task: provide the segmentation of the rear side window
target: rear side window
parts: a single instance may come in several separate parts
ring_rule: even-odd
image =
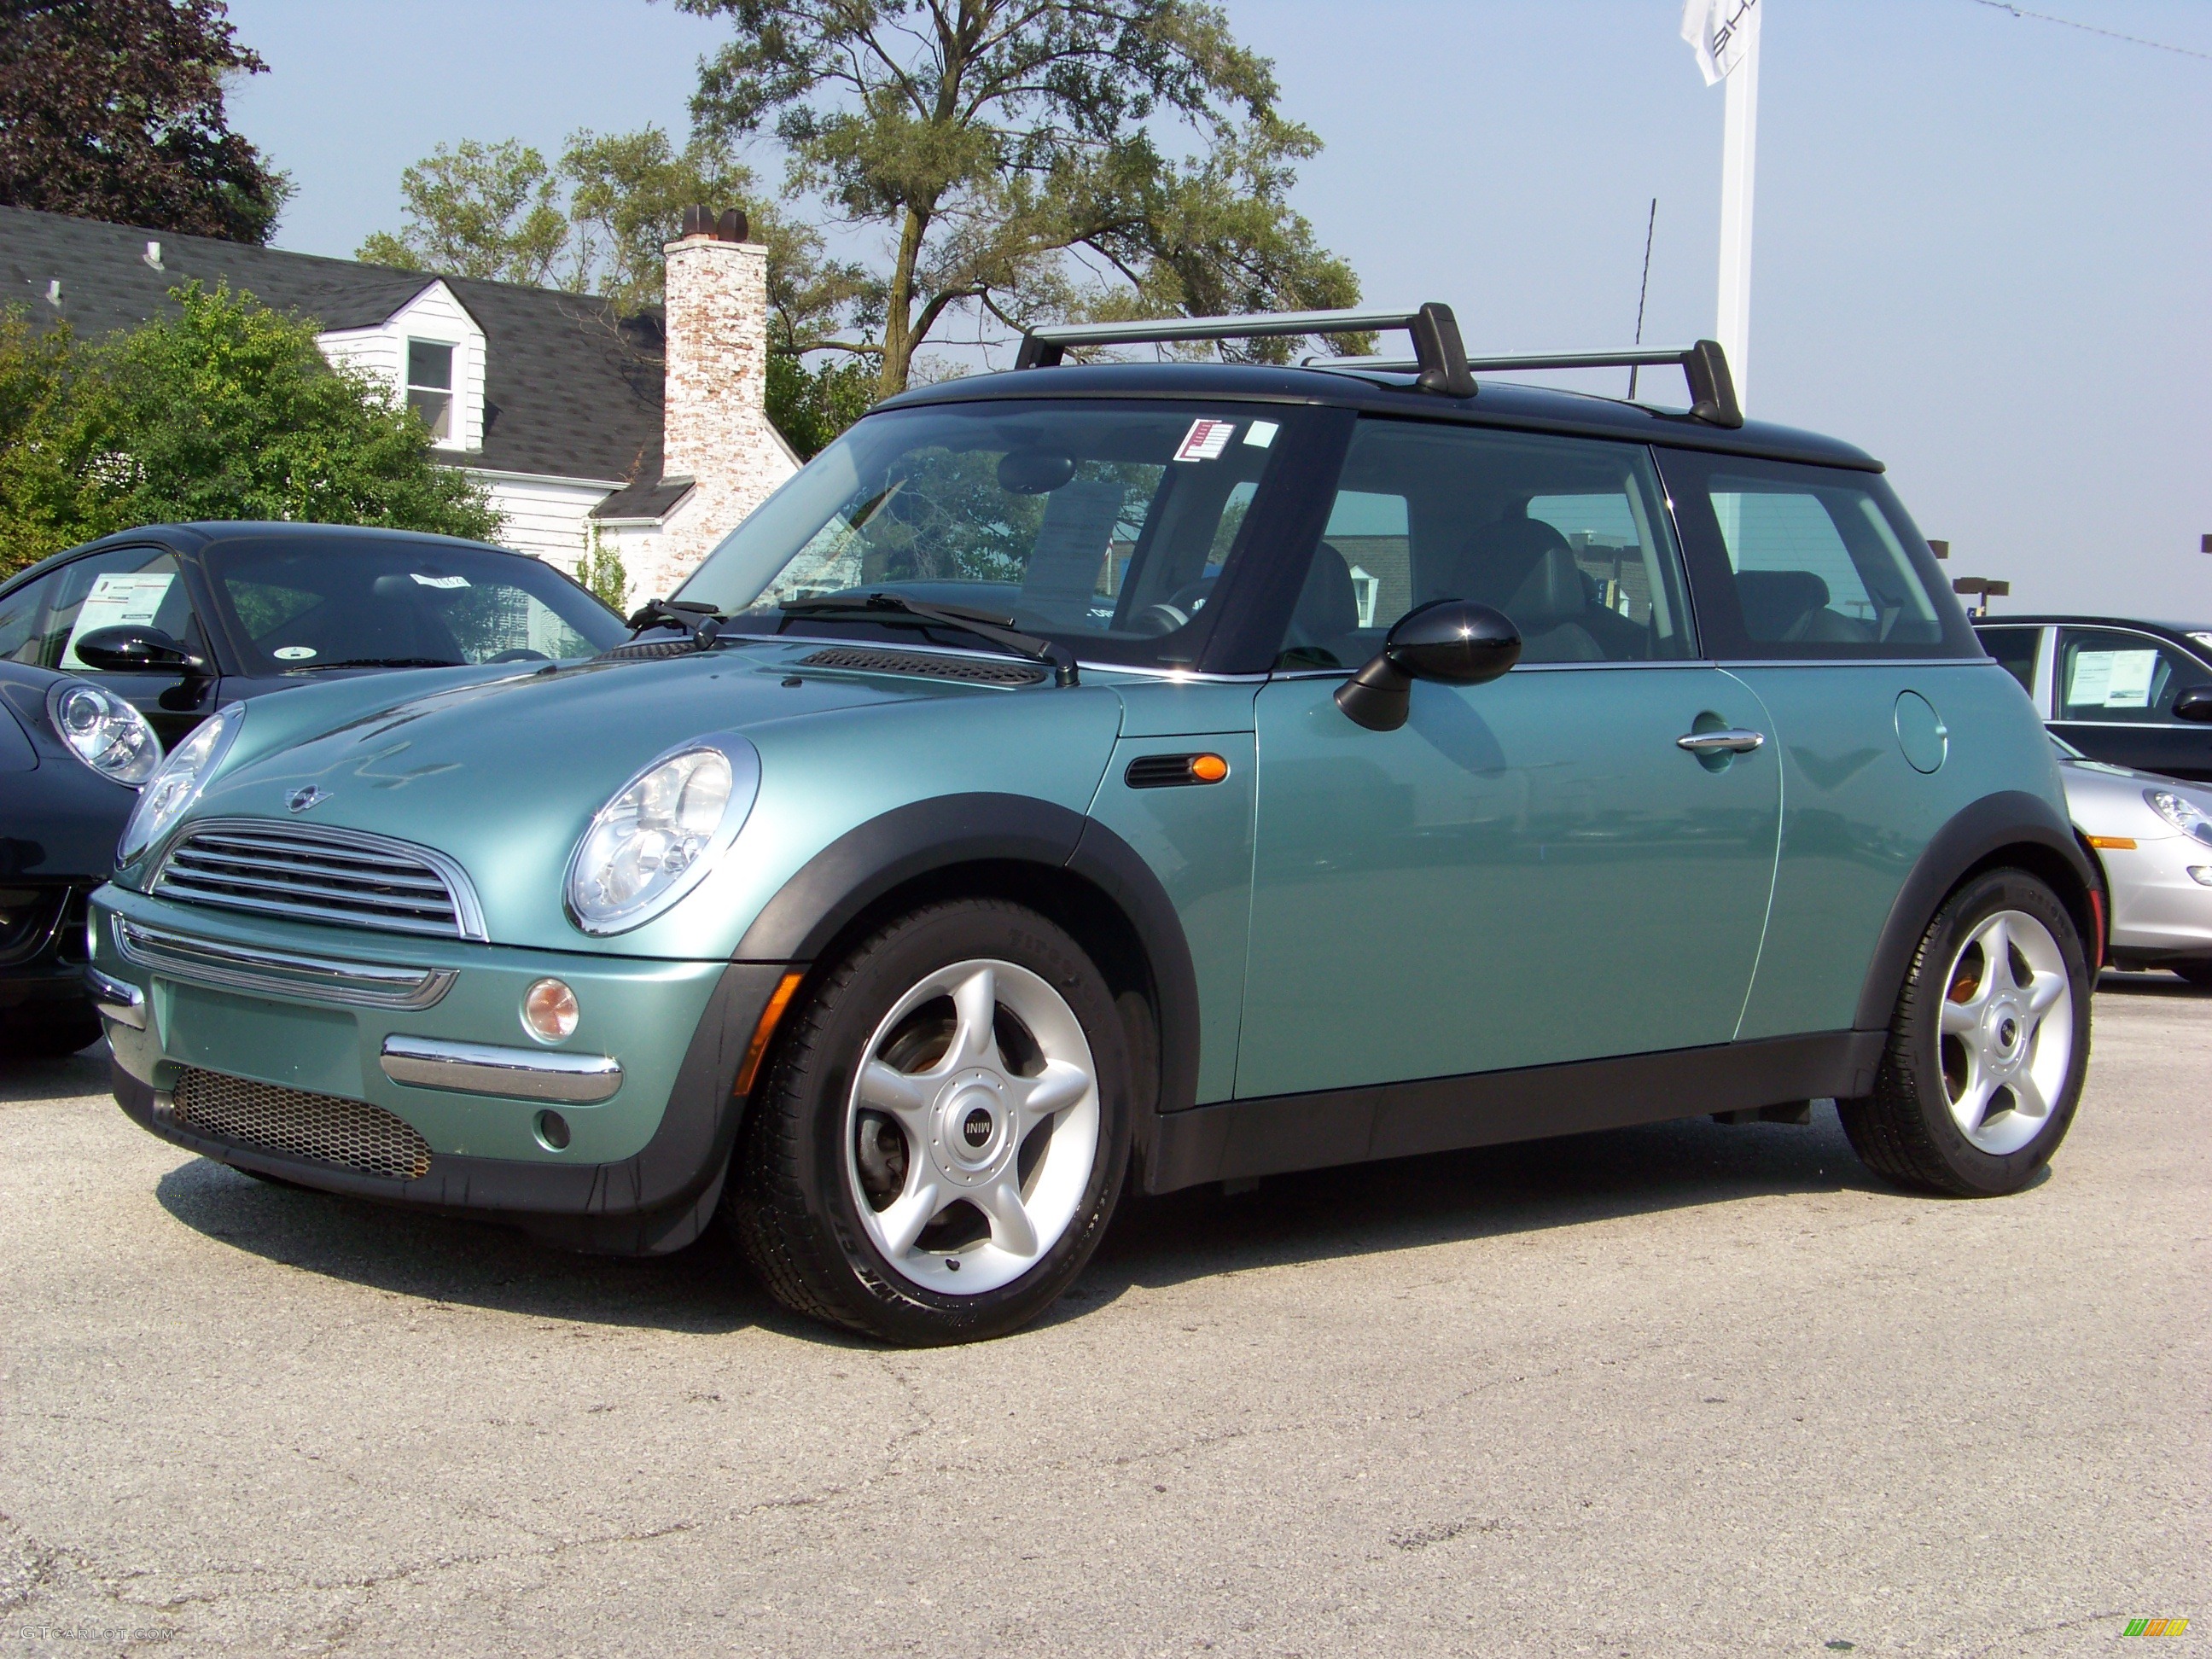
[[[1790,465],[1667,450],[1661,459],[1680,526],[1692,554],[1692,577],[1709,652],[1723,657],[1833,659],[1979,655],[1982,650],[1918,533],[1879,475],[1850,470]]]
[[[1982,644],[1990,656],[2006,668],[2029,694],[2033,696],[2035,672],[2042,629],[2037,627],[1996,627],[1976,629]]]

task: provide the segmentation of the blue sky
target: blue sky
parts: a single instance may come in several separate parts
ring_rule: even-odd
[[[2023,7],[2205,56],[2136,46],[1972,0],[1765,0],[1751,337],[1753,414],[1844,435],[1881,455],[1926,533],[1954,543],[1952,572],[2012,579],[2012,608],[2101,609],[2212,620],[2212,12],[2205,0],[2041,0]],[[1449,301],[1474,351],[1591,348],[1625,343],[1632,331],[1647,204],[1660,198],[1646,339],[1681,340],[1713,331],[1722,92],[1705,87],[1679,34],[1680,0],[1228,1],[1238,35],[1275,60],[1287,112],[1318,130],[1328,149],[1304,170],[1296,201],[1377,302]],[[696,60],[723,29],[644,0],[231,0],[233,21],[272,68],[234,94],[234,118],[300,185],[277,245],[344,256],[370,231],[399,224],[398,172],[441,142],[519,137],[551,153],[572,129],[684,128]]]

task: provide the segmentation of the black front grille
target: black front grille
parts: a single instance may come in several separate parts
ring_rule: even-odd
[[[477,937],[482,930],[467,915],[450,867],[425,852],[384,837],[307,825],[252,820],[216,820],[190,830],[167,854],[152,885],[160,896],[299,920],[448,937]]]
[[[821,649],[799,660],[798,666],[841,669],[950,680],[967,683],[1008,686],[1034,685],[1048,678],[1045,670],[1015,663],[876,648],[837,647]]]
[[[177,1124],[202,1136],[304,1161],[397,1180],[420,1179],[429,1169],[432,1153],[424,1139],[404,1121],[374,1104],[307,1092],[189,1067],[180,1073],[172,1098]]]

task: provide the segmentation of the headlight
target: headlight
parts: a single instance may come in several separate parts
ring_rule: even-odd
[[[2146,803],[2164,819],[2179,830],[2208,843],[2212,843],[2212,818],[2191,799],[2172,791],[2152,789],[2143,792]]]
[[[245,714],[246,704],[235,703],[199,726],[175,748],[141,791],[138,803],[125,827],[118,853],[118,863],[125,863],[166,835],[197,797],[204,783],[234,740]]]
[[[758,754],[742,736],[722,734],[690,742],[658,758],[630,781],[596,815],[572,858],[567,884],[568,903],[577,925],[591,934],[611,934],[633,929],[668,908],[698,884],[742,828],[758,789]]]
[[[88,681],[64,678],[51,687],[46,702],[49,721],[58,737],[76,757],[102,777],[134,788],[144,784],[161,762],[161,747],[142,713],[128,702]]]

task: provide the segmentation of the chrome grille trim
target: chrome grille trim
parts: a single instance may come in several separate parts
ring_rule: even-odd
[[[290,952],[222,944],[179,934],[118,916],[114,924],[118,948],[127,961],[175,980],[210,987],[325,1004],[414,1012],[433,1006],[446,995],[458,978],[457,970],[348,962]]]
[[[483,941],[488,935],[472,884],[457,863],[433,849],[372,833],[309,824],[252,819],[207,819],[187,826],[164,854],[150,888],[161,897],[318,923]]]
[[[194,1068],[184,1069],[169,1099],[169,1112],[176,1124],[198,1134],[296,1159],[398,1181],[418,1180],[428,1171],[433,1153],[422,1135],[398,1116],[370,1103],[313,1093]]]

